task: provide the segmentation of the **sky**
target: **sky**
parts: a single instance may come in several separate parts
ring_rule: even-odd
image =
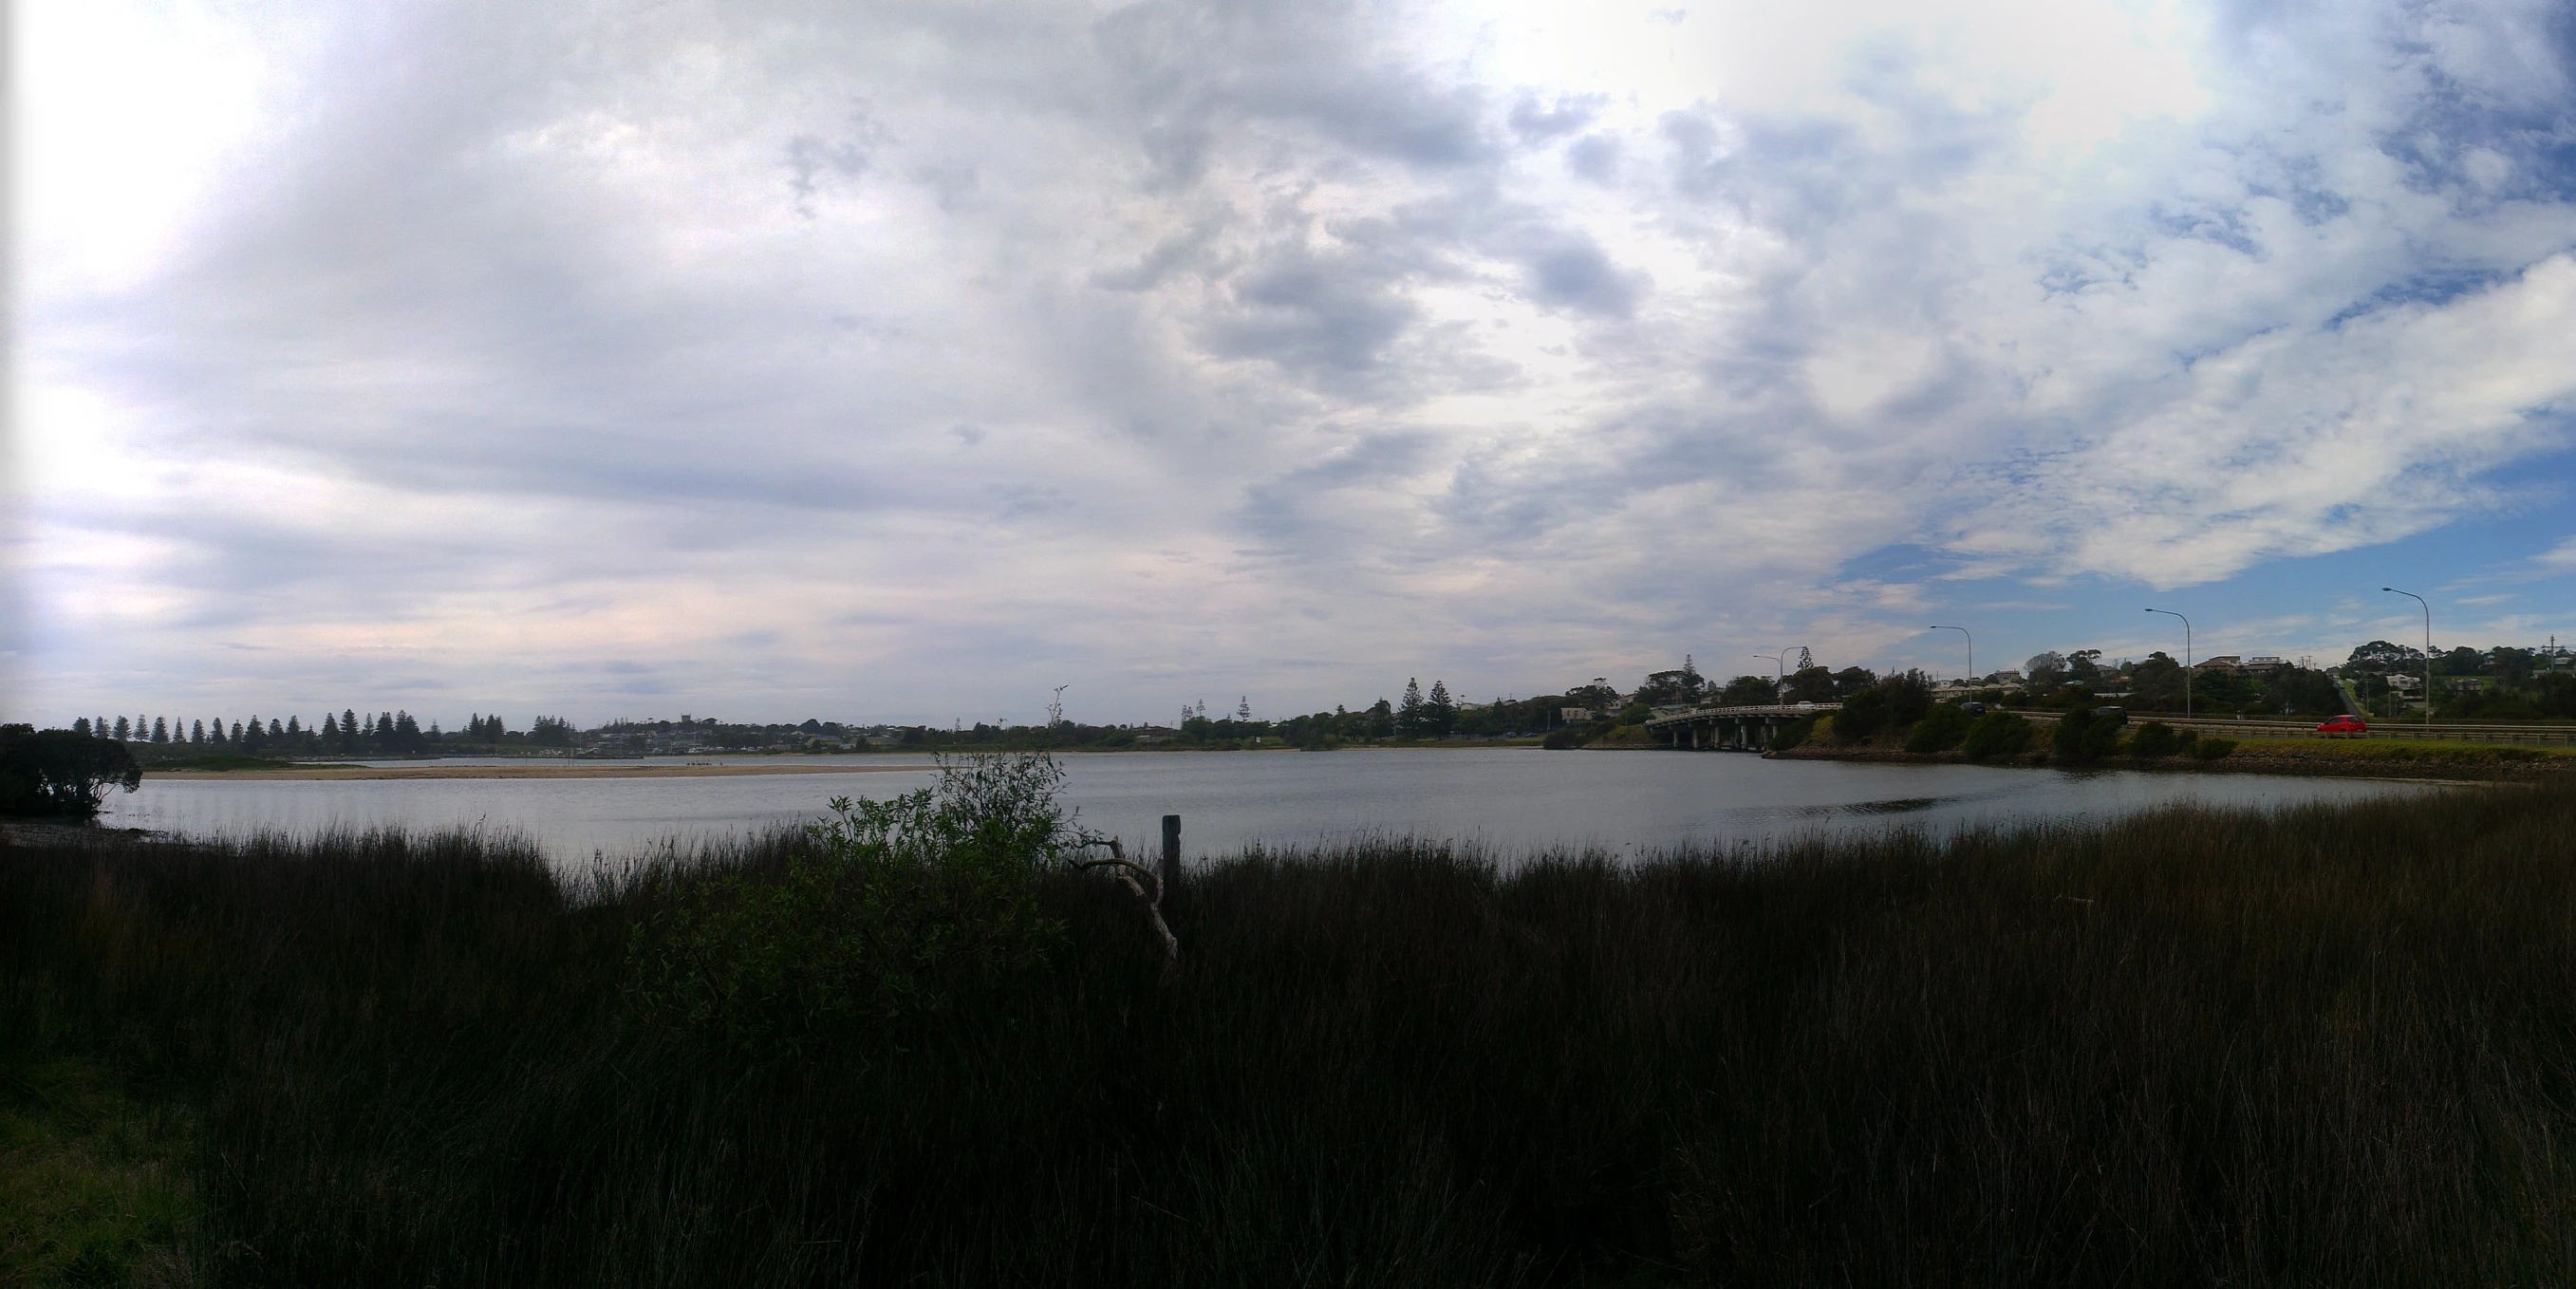
[[[1803,646],[1826,665],[1965,671],[1964,625],[1984,672],[2046,649],[2181,653],[2184,612],[2196,651],[2339,659],[2365,639],[2422,640],[2421,593],[2440,648],[2576,639],[2576,11],[2561,3],[1348,3],[1308,0],[303,4],[28,0],[10,32],[12,366],[0,479],[0,719],[408,710],[427,720],[508,717],[1038,721],[1056,685],[1075,720],[1168,720],[1184,702],[1282,717],[1443,681],[1463,697],[1524,696],[1680,664],[1723,678]]]

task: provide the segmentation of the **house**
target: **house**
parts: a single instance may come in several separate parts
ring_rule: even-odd
[[[1561,720],[1568,725],[1592,721],[1597,718],[1597,714],[1590,709],[1576,707],[1561,707],[1559,715]]]
[[[2277,656],[2260,655],[2247,657],[2242,664],[2243,670],[2268,672],[2283,669],[2288,665],[2284,659]]]
[[[2234,675],[2246,669],[2243,659],[2236,655],[2219,655],[2203,660],[2196,664],[2194,671],[2215,672]]]

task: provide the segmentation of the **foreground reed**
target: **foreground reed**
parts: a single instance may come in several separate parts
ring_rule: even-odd
[[[1628,869],[1573,858],[1502,872],[1439,847],[1381,843],[1326,856],[1249,856],[1202,869],[1166,909],[1186,956],[1172,979],[1131,895],[1108,882],[1058,879],[1041,896],[1066,933],[1036,966],[927,1010],[863,1018],[762,1047],[649,1016],[630,983],[638,930],[714,873],[767,881],[809,844],[789,836],[614,876],[562,882],[525,848],[472,838],[369,835],[205,846],[76,839],[0,846],[0,1046],[19,1069],[75,1058],[187,1113],[173,1144],[194,1196],[179,1251],[197,1282],[259,1284],[1666,1284],[2287,1285],[2568,1283],[2576,1256],[2576,792],[2527,787],[2263,815],[2168,809],[2107,826],[1806,845],[1756,859],[1679,857]]]

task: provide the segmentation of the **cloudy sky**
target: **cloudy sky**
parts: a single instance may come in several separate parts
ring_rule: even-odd
[[[2341,655],[2364,638],[2421,636],[2402,586],[2429,596],[2444,647],[2576,635],[2576,10],[2535,3],[1376,3],[1271,0],[297,4],[29,0],[12,32],[16,323],[0,644],[14,717],[403,708],[453,724],[469,713],[1029,721],[1058,683],[1081,720],[1161,719],[1193,699],[1272,715],[1372,700],[1417,675],[1482,699],[1696,660],[1721,677],[1801,643],[1827,663],[1963,670],[1955,622],[1975,629],[1981,670],[2048,648],[2181,649],[2162,606],[2192,615],[2198,651]]]

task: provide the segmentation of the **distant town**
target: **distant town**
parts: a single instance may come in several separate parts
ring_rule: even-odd
[[[1781,654],[1772,675],[1742,674],[1721,683],[1704,676],[1690,659],[1625,688],[1602,676],[1538,696],[1462,702],[1441,680],[1408,679],[1397,696],[1284,718],[1257,713],[1247,695],[1213,711],[1201,700],[1180,708],[1169,723],[1088,724],[1053,715],[1038,723],[954,720],[949,726],[809,719],[793,723],[744,723],[688,713],[669,719],[616,719],[587,729],[554,715],[517,722],[501,714],[476,714],[455,730],[399,710],[217,719],[160,715],[81,717],[71,728],[126,742],[146,763],[211,756],[284,759],[499,755],[605,756],[830,753],[1047,746],[1071,749],[1328,747],[1480,740],[1620,741],[1652,716],[1699,708],[1840,701],[1878,685],[1923,686],[1934,700],[1972,698],[2009,707],[2115,703],[2136,712],[2192,712],[2205,716],[2395,716],[2425,713],[2447,722],[2576,720],[2576,652],[2552,639],[2542,646],[2424,651],[2383,640],[2370,641],[2331,665],[2267,654],[2223,654],[2185,664],[2162,652],[2109,662],[2095,649],[2039,653],[2017,667],[1939,680],[1918,671],[1882,675],[1863,667],[1832,668],[1802,649]]]

